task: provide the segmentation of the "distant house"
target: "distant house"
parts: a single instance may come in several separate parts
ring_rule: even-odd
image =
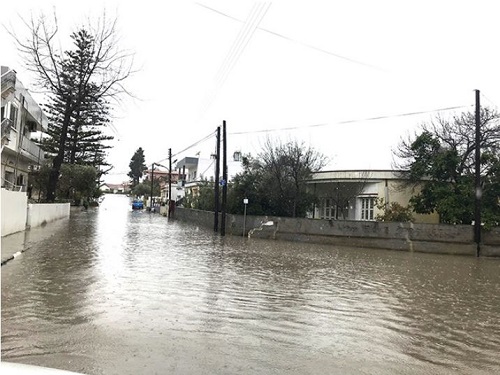
[[[130,189],[130,183],[128,182],[124,182],[120,184],[116,184],[106,183],[101,186],[101,190],[106,193],[120,194],[124,194],[129,193]]]
[[[309,191],[313,192],[319,199],[319,203],[310,214],[311,218],[338,220],[355,220],[374,221],[377,215],[382,212],[377,207],[377,201],[383,200],[384,205],[395,201],[404,207],[408,206],[410,198],[418,192],[406,186],[398,172],[393,170],[344,170],[342,171],[323,171],[314,173],[311,179],[307,182]],[[438,214],[423,215],[414,213],[415,222],[426,223],[439,223],[439,218]]]
[[[8,190],[27,192],[29,184],[28,179],[29,172],[38,168],[44,159],[44,154],[41,148],[31,139],[48,129],[48,120],[43,111],[17,77],[17,72],[2,65],[1,70],[1,180],[1,187]]]
[[[172,201],[177,199],[176,189],[179,178],[179,174],[176,172],[169,173],[168,170],[162,170],[156,167],[151,172],[151,168],[143,172],[143,182],[150,181],[152,176],[155,181],[159,181],[160,187],[160,201],[165,204],[169,198],[169,177],[170,179],[172,195]]]

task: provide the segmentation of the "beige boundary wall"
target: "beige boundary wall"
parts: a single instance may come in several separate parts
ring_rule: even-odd
[[[474,241],[473,226],[467,225],[425,224],[382,222],[321,220],[317,219],[246,216],[245,234],[250,233],[251,237],[347,246],[433,253],[464,255],[475,256],[477,247]],[[177,207],[173,218],[213,229],[214,213]],[[500,257],[500,227],[487,231],[483,231],[480,252],[481,256],[493,256]],[[226,222],[226,234],[243,236],[243,215],[227,215]],[[273,225],[260,225],[263,223],[271,221]]]

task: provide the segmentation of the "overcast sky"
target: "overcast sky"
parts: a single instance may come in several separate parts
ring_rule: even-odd
[[[50,1],[10,1],[3,4],[0,15],[2,24],[23,34],[18,15],[27,16],[42,11],[49,15],[55,7],[61,28],[60,38],[64,44],[72,31],[89,17],[99,17],[105,8],[109,16],[117,15],[122,48],[134,51],[136,65],[142,69],[128,80],[128,87],[139,99],[126,99],[122,107],[116,108],[114,148],[109,152],[108,161],[114,165],[112,173],[106,179],[109,183],[125,181],[130,159],[139,146],[145,150],[147,164],[159,161],[165,164],[169,146],[176,159],[197,154],[206,158],[215,150],[215,136],[184,152],[180,151],[213,133],[224,119],[227,123],[229,154],[239,151],[256,155],[267,136],[287,140],[302,140],[330,158],[329,169],[390,169],[393,160],[392,152],[400,139],[437,114],[434,110],[463,106],[461,110],[473,110],[475,89],[481,90],[481,104],[496,107],[500,102],[499,8],[496,1],[372,1],[296,1],[262,2],[201,0],[197,2],[183,1]],[[11,37],[1,28],[1,63],[17,70],[19,79],[30,89],[31,78],[23,68]],[[455,111],[446,110],[441,115],[451,116]],[[356,121],[377,117],[384,117],[378,120]],[[405,115],[416,112],[429,112],[418,115]],[[267,133],[261,131],[282,129]]]

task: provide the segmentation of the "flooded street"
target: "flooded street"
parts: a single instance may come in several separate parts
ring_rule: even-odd
[[[2,314],[2,360],[64,369],[90,374],[488,374],[500,373],[500,260],[325,246],[232,237],[221,238],[209,230],[167,219],[156,214],[132,211],[128,197],[108,195],[100,208],[72,212],[72,217],[26,233],[27,251],[1,268]],[[4,247],[9,238],[1,240]]]

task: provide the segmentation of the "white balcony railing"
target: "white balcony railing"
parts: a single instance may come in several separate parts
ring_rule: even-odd
[[[43,158],[43,152],[40,147],[33,142],[28,138],[25,136],[23,136],[21,148],[22,151],[24,151],[24,155],[29,157],[30,158],[34,161],[38,162],[39,160]]]

